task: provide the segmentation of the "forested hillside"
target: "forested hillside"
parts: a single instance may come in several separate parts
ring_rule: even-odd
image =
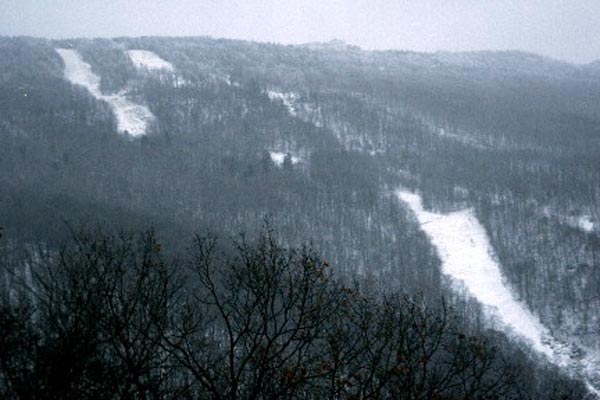
[[[507,354],[520,354],[518,362],[537,371],[538,387],[575,398],[582,372],[567,368],[557,369],[528,351],[527,343],[508,341],[488,328],[498,328],[467,290],[443,272],[440,255],[408,206],[396,196],[396,189],[418,192],[427,211],[443,215],[469,208],[484,228],[506,284],[557,340],[568,346],[571,359],[600,353],[600,78],[596,64],[577,66],[521,52],[421,53],[391,51],[368,51],[338,43],[301,46],[287,46],[205,38],[147,38],[85,39],[53,41],[29,38],[0,38],[0,224],[4,229],[0,244],[6,276],[16,276],[40,254],[39,245],[50,254],[70,240],[73,228],[102,226],[106,230],[138,231],[154,226],[170,258],[186,253],[194,233],[230,236],[245,231],[251,238],[266,220],[285,248],[311,243],[339,280],[348,284],[355,281],[371,296],[402,292],[435,304],[444,297],[464,328],[493,337]],[[138,111],[133,104],[150,112],[141,134],[124,130],[123,119]],[[99,78],[97,93],[68,79],[82,76]],[[543,382],[566,382],[564,394]],[[79,54],[80,60],[66,59],[64,54]],[[541,399],[540,392],[520,395]],[[119,106],[130,107],[119,115]]]

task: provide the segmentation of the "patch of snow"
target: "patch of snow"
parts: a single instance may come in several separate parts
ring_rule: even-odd
[[[169,62],[165,60],[160,57],[155,53],[151,51],[145,50],[130,50],[126,52],[137,69],[146,69],[150,71],[162,70],[171,72],[174,71],[174,66]]]
[[[298,99],[298,95],[292,92],[287,93],[271,90],[267,90],[267,96],[273,101],[278,101],[282,103],[287,109],[290,115],[297,116],[297,114],[294,103]]]
[[[374,150],[369,150],[368,153],[371,156],[375,156],[383,154],[385,154],[385,150],[381,149],[376,149]]]
[[[83,60],[81,56],[76,50],[70,49],[56,49],[65,64],[64,76],[71,83],[85,87],[95,98],[107,102],[111,107],[116,116],[119,132],[131,135],[135,137],[147,134],[148,124],[156,118],[147,107],[133,102],[126,98],[126,91],[121,91],[115,94],[107,95],[102,94],[100,90],[100,77],[93,72],[91,66]]]
[[[146,106],[135,103],[126,98],[124,92],[120,92],[115,95],[104,96],[104,100],[108,101],[112,106],[118,121],[118,131],[127,134],[135,137],[144,135],[147,133],[148,125],[156,118]]]
[[[100,77],[93,72],[91,66],[83,60],[80,54],[76,50],[70,49],[56,49],[56,50],[63,60],[65,67],[64,74],[67,79],[71,82],[78,85],[84,86],[93,96],[98,98],[102,96],[100,89]]]
[[[270,157],[273,162],[279,167],[283,166],[284,161],[287,154],[282,152],[275,152],[271,151],[270,153]],[[291,157],[291,163],[294,165],[300,162],[300,158],[290,155]]]
[[[587,214],[576,215],[572,215],[566,216],[555,211],[551,207],[547,206],[542,209],[542,214],[546,217],[551,218],[555,218],[559,223],[568,225],[574,228],[579,229],[587,233],[593,233],[597,228],[596,223],[591,215]]]
[[[585,381],[586,388],[590,394],[596,398],[596,399],[600,399],[600,390],[598,389],[594,386],[588,381]]]
[[[532,346],[535,351],[546,356],[549,360],[569,373],[582,374],[587,383],[598,380],[598,363],[589,356],[579,359],[572,347],[553,338],[549,331],[525,305],[517,300],[513,293],[505,283],[494,251],[484,228],[477,219],[472,209],[467,209],[447,214],[440,214],[427,211],[423,208],[422,201],[419,195],[407,191],[399,190],[395,193],[414,213],[422,229],[430,239],[442,262],[442,272],[451,278],[454,285],[466,288],[469,294],[482,304],[491,322],[497,322],[506,332],[513,333]]]
[[[583,215],[585,216],[581,216],[577,219],[577,223],[578,227],[584,231],[589,233],[594,231],[595,226],[591,218],[591,216],[587,215]]]

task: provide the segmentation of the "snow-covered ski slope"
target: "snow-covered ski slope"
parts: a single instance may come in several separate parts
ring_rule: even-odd
[[[100,78],[92,70],[91,66],[83,60],[81,56],[76,50],[70,49],[56,49],[65,64],[64,76],[71,83],[85,87],[95,98],[108,102],[116,116],[119,132],[135,136],[145,135],[147,133],[148,125],[156,118],[146,106],[135,103],[126,98],[126,91],[121,91],[115,94],[107,95],[102,94],[100,88]]]
[[[146,50],[129,50],[127,53],[135,67],[139,69],[146,69],[150,71],[162,70],[170,72],[174,72],[174,66],[169,62],[163,59],[153,52]]]
[[[600,364],[590,356],[577,357],[569,346],[553,338],[548,329],[544,327],[537,317],[527,309],[526,305],[517,300],[503,279],[500,268],[484,227],[480,224],[472,210],[468,209],[447,214],[438,214],[424,210],[420,195],[399,189],[396,194],[414,213],[422,230],[426,233],[434,246],[442,263],[442,273],[452,278],[453,283],[457,289],[466,289],[470,295],[483,305],[485,311],[491,322],[512,336],[516,336],[527,343],[537,352],[546,356],[548,360],[562,368],[570,374],[578,375],[587,381],[590,391],[596,395],[600,394],[589,382],[598,382]]]

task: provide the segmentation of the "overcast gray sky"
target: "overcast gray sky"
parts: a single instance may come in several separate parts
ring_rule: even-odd
[[[285,43],[301,43],[338,38],[367,49],[404,49],[422,51],[451,50],[516,49],[534,52],[574,62],[588,62],[600,58],[600,0],[291,0],[0,0],[0,35],[25,35],[49,37],[101,37],[156,35],[203,35]]]

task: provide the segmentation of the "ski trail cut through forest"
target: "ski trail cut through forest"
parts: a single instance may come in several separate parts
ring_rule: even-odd
[[[162,70],[170,72],[174,72],[174,66],[169,62],[165,60],[160,57],[155,53],[151,51],[145,50],[130,50],[126,52],[136,68],[141,69],[146,69],[150,71],[157,70]]]
[[[591,357],[578,358],[569,346],[552,337],[549,331],[532,312],[528,310],[527,306],[516,299],[513,293],[505,283],[493,249],[484,228],[479,222],[472,209],[463,210],[446,214],[440,214],[427,211],[423,208],[422,201],[419,195],[399,189],[396,193],[399,199],[406,204],[415,215],[421,228],[431,241],[442,263],[442,273],[450,277],[455,288],[460,289],[465,288],[470,295],[483,305],[487,318],[510,336],[516,336],[530,345],[537,353],[542,354],[551,362],[565,370],[568,374],[583,377],[591,393],[598,397],[600,393],[590,382],[598,382],[598,361]]]
[[[147,134],[148,125],[156,118],[146,106],[135,103],[126,98],[126,91],[124,90],[115,94],[107,95],[102,94],[100,88],[100,77],[93,72],[91,66],[83,60],[81,56],[76,50],[70,49],[56,49],[65,64],[64,76],[71,83],[85,87],[95,98],[106,102],[110,105],[116,117],[119,132],[131,135],[135,137]]]

